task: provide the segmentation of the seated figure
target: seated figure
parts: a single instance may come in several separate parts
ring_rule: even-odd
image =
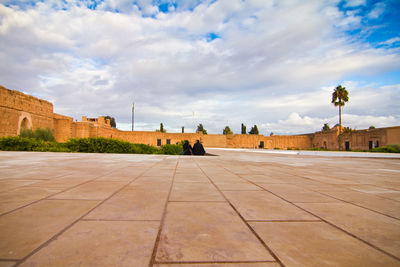
[[[182,151],[181,155],[193,155],[193,150],[191,146],[187,140],[186,140],[184,144],[183,145],[183,153]]]
[[[197,140],[193,147],[193,154],[196,155],[205,155],[206,152],[205,151],[203,145],[198,141],[200,140]]]

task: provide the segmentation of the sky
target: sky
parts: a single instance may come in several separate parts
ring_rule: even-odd
[[[108,115],[115,118],[119,129],[131,130],[132,102],[135,106],[135,130],[155,131],[162,122],[167,132],[180,132],[183,125],[186,132],[194,132],[200,122],[209,133],[221,134],[227,124],[234,133],[240,133],[243,122],[249,130],[253,125],[257,125],[261,135],[310,133],[321,130],[324,123],[334,126],[338,121],[338,108],[331,103],[333,89],[340,84],[349,91],[349,101],[342,109],[342,124],[353,129],[365,129],[372,125],[378,127],[400,126],[400,4],[398,0],[171,0],[44,0],[40,1],[22,0],[0,0],[0,85],[53,102],[54,112],[81,120],[81,116],[95,117]]]

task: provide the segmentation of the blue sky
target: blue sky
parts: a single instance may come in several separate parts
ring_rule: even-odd
[[[396,0],[346,0],[342,1],[298,0],[183,0],[167,1],[138,0],[86,1],[72,0],[14,1],[0,0],[0,84],[53,102],[56,112],[78,119],[82,116],[94,117],[108,115],[115,117],[119,128],[130,130],[130,106],[135,102],[135,130],[156,130],[161,122],[169,132],[179,132],[184,125],[187,132],[194,131],[197,124],[202,123],[209,133],[220,133],[227,124],[238,134],[242,122],[249,128],[256,123],[262,134],[290,134],[314,132],[321,129],[324,123],[336,124],[338,120],[337,109],[330,103],[332,90],[340,83],[350,92],[350,100],[343,110],[343,125],[358,129],[400,125],[400,24],[400,2]]]

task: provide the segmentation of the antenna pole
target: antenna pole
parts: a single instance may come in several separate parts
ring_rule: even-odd
[[[135,115],[134,117],[135,113],[135,102],[133,102],[132,105],[132,133],[133,131],[133,125],[134,119]]]

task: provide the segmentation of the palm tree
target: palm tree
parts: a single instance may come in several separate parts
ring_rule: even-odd
[[[346,101],[347,103],[349,99],[348,94],[348,92],[345,87],[343,87],[340,85],[338,85],[332,94],[332,102],[335,106],[339,106],[339,138],[341,134],[341,107],[345,105]],[[339,141],[339,151],[340,149],[340,139]]]

